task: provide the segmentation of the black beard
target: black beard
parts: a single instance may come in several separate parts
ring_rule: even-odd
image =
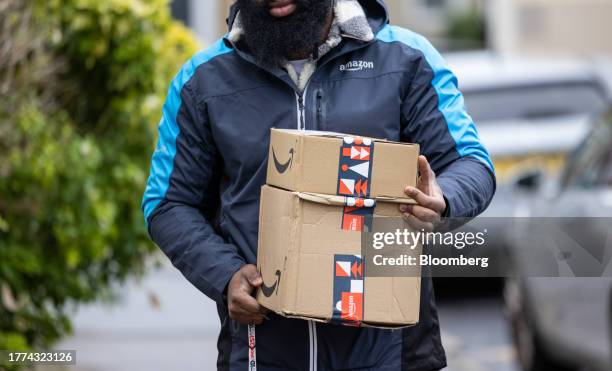
[[[243,38],[249,49],[259,63],[267,67],[280,67],[289,59],[294,56],[313,51],[321,42],[331,9],[334,0],[296,0],[296,10],[290,15],[280,18],[274,17],[269,13],[268,0],[237,0],[237,6],[239,10],[244,33]]]

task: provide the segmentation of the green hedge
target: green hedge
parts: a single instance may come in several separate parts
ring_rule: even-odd
[[[469,10],[455,14],[451,14],[448,23],[445,37],[452,41],[451,47],[456,50],[465,50],[482,49],[486,48],[486,25],[483,10],[473,5]]]
[[[70,331],[69,310],[76,304],[110,297],[112,284],[134,274],[142,273],[148,256],[154,249],[146,236],[140,204],[164,97],[170,81],[182,63],[195,52],[196,44],[190,32],[170,18],[167,0],[38,0],[26,1],[0,0],[0,45],[11,45],[0,52],[0,201],[0,349],[46,348]]]

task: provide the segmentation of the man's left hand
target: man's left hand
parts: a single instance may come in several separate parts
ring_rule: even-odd
[[[406,194],[418,203],[415,205],[401,205],[400,208],[404,218],[410,226],[418,230],[433,231],[435,224],[439,222],[447,207],[442,191],[437,182],[435,174],[431,168],[425,156],[419,156],[418,163],[419,173],[420,175],[416,187],[407,186],[405,190]]]

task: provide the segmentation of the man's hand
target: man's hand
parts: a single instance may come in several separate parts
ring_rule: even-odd
[[[410,226],[418,230],[432,231],[436,223],[440,221],[442,215],[445,211],[447,206],[442,191],[437,182],[436,177],[427,160],[424,156],[419,156],[418,163],[420,176],[417,184],[417,188],[411,187],[406,187],[405,193],[416,201],[418,205],[401,205],[400,210],[403,214],[403,216]]]
[[[228,285],[227,294],[228,292],[228,304],[229,314],[232,319],[242,324],[261,324],[264,318],[266,312],[265,308],[261,307],[252,295],[255,289],[262,285],[263,280],[255,265],[250,264],[244,266],[234,274]]]

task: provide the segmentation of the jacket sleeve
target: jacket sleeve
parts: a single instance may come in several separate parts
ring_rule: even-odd
[[[143,198],[142,206],[150,236],[188,280],[203,293],[221,304],[226,286],[233,275],[245,262],[238,253],[236,247],[226,241],[216,233],[211,222],[216,212],[218,204],[218,188],[220,173],[220,161],[218,152],[212,137],[207,115],[194,99],[188,82],[181,84],[189,78],[184,76],[184,72],[180,72],[172,83],[164,106],[162,118],[159,126],[158,143],[152,158],[151,168]]]
[[[426,39],[416,34],[411,34],[408,41],[411,51],[411,81],[404,98],[402,110],[403,128],[403,140],[420,143],[422,155],[426,156],[435,173],[447,202],[447,211],[445,216],[459,218],[468,218],[475,217],[486,209],[494,194],[496,186],[495,176],[492,162],[478,135],[474,122],[466,111],[463,97],[459,90],[456,77],[449,69],[441,56]]]

